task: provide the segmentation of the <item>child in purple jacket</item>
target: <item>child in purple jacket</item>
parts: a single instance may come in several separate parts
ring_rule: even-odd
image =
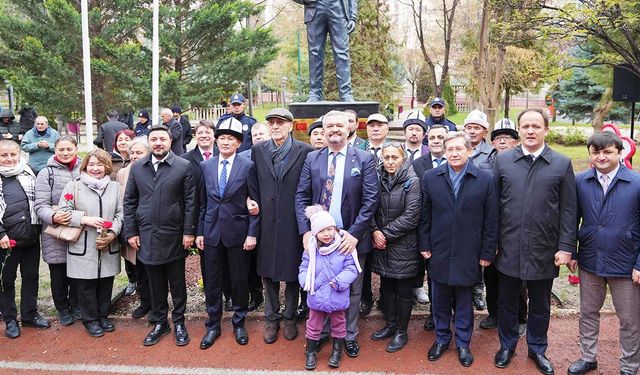
[[[341,254],[338,249],[342,239],[333,217],[319,205],[307,207],[305,214],[310,219],[312,236],[309,240],[308,252],[304,252],[299,271],[299,281],[302,287],[307,293],[307,302],[309,309],[306,336],[307,340],[305,369],[312,370],[316,368],[317,353],[320,345],[320,337],[326,315],[330,320],[331,334],[333,338],[333,349],[328,363],[330,367],[336,368],[340,365],[346,332],[346,311],[349,306],[349,291],[350,285],[361,271],[357,258],[356,252],[345,255]]]

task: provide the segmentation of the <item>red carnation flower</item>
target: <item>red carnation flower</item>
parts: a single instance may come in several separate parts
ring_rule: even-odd
[[[105,221],[103,224],[103,228],[106,229],[111,229],[113,225],[113,223],[109,221]]]
[[[568,280],[571,285],[576,285],[580,283],[580,279],[579,276],[573,275],[568,275]]]
[[[11,248],[15,247],[17,243],[16,240],[10,239],[9,242],[9,244]]]
[[[73,194],[68,193],[64,195],[64,199],[67,201],[72,201],[74,198]]]

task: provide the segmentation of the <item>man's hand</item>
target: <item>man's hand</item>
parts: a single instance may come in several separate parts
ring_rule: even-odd
[[[374,245],[374,247],[381,250],[386,248],[386,238],[383,233],[379,230],[375,230],[372,234]]]
[[[356,24],[355,20],[350,20],[347,27],[348,29],[348,33],[350,34],[355,30]]]
[[[186,249],[190,248],[193,244],[195,240],[195,236],[193,235],[183,235],[183,245],[184,249]]]
[[[134,236],[129,238],[128,237],[128,242],[131,247],[137,251],[139,251],[140,245],[140,237],[138,236]]]
[[[572,255],[570,253],[558,250],[555,254],[554,261],[554,263],[556,267],[560,267],[562,265],[568,265],[571,260]]]
[[[197,236],[195,242],[197,248],[201,250],[204,250],[204,237],[202,236]]]
[[[303,247],[306,253],[307,251],[307,254],[309,250],[308,247],[309,239],[312,235],[312,233],[310,230],[303,235]]]
[[[254,216],[259,214],[259,206],[257,202],[253,200],[249,197],[247,197],[246,202],[247,208],[248,210],[250,215]]]
[[[249,251],[253,250],[256,246],[257,242],[256,237],[248,236],[247,236],[244,243],[243,248],[244,250]]]
[[[425,250],[426,251],[422,251],[421,254],[422,255],[424,259],[429,259],[432,255],[431,251]]]
[[[358,240],[348,232],[344,230],[340,230],[340,235],[342,236],[342,240],[341,244],[339,248],[339,252],[344,255],[349,254],[356,250],[356,245],[357,247]]]
[[[492,263],[491,261],[483,260],[481,259],[479,262],[480,266],[484,267],[488,267]]]
[[[108,233],[104,236],[99,235],[96,239],[96,248],[99,250],[104,250],[108,248],[111,242],[113,242],[116,238],[116,236],[114,232],[106,232]]]
[[[578,266],[578,261],[573,259],[567,264],[568,270],[569,268],[570,272],[575,274],[577,270]]]
[[[632,279],[634,284],[640,284],[640,271],[633,269],[632,274]]]

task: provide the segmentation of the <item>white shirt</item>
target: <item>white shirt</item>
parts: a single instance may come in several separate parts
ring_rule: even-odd
[[[166,160],[168,156],[168,153],[164,158],[160,159],[158,159],[154,156],[153,155],[152,162],[152,164],[155,172],[156,171],[157,173],[158,165]]]
[[[218,164],[218,181],[220,181],[220,178],[223,167],[223,160],[227,160],[228,163],[226,167],[227,178],[227,182],[228,180],[231,169],[236,156],[236,152],[227,159],[224,159],[222,155],[220,153],[220,158]]]
[[[610,186],[620,167],[620,164],[618,164],[618,166],[612,171],[605,175],[609,176],[608,177],[608,186]],[[597,179],[598,177],[598,183],[599,181],[602,185],[602,178],[601,178],[604,174],[599,171],[596,168]]]
[[[546,144],[543,144],[539,149],[533,152],[528,151],[523,145],[522,149],[524,156],[532,155],[534,161],[540,156],[543,151]]]
[[[439,158],[436,157],[435,155],[431,154],[431,160],[433,168],[436,168],[441,165],[445,163],[446,163],[446,157],[444,154]],[[441,159],[440,165],[436,163],[436,159],[440,159]]]
[[[336,222],[336,224],[339,228],[343,228],[342,216],[341,215],[342,195],[344,178],[344,174],[346,158],[346,153],[349,145],[345,145],[338,153],[336,156],[336,166],[332,194],[331,203],[329,208],[329,212]],[[330,153],[334,152],[328,148],[328,157],[327,172],[331,165],[333,157]]]

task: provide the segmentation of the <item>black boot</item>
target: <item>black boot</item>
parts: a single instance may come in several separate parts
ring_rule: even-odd
[[[345,338],[340,339],[336,338],[333,338],[333,349],[328,362],[328,365],[333,368],[338,368],[340,365],[344,346]]]
[[[397,297],[393,295],[386,296],[388,303],[384,304],[383,309],[384,314],[386,321],[386,325],[381,329],[374,332],[371,337],[373,341],[377,341],[385,339],[393,336],[396,330],[396,321],[397,317],[396,304],[395,302]]]
[[[386,349],[387,352],[392,353],[399,351],[406,345],[408,338],[407,330],[413,304],[413,299],[405,299],[397,298],[396,301],[397,321],[397,325],[395,333],[391,341],[388,345]]]
[[[305,351],[306,356],[306,360],[305,369],[310,370],[315,370],[317,363],[317,353],[319,349],[320,342],[318,341],[307,338],[306,353]]]

